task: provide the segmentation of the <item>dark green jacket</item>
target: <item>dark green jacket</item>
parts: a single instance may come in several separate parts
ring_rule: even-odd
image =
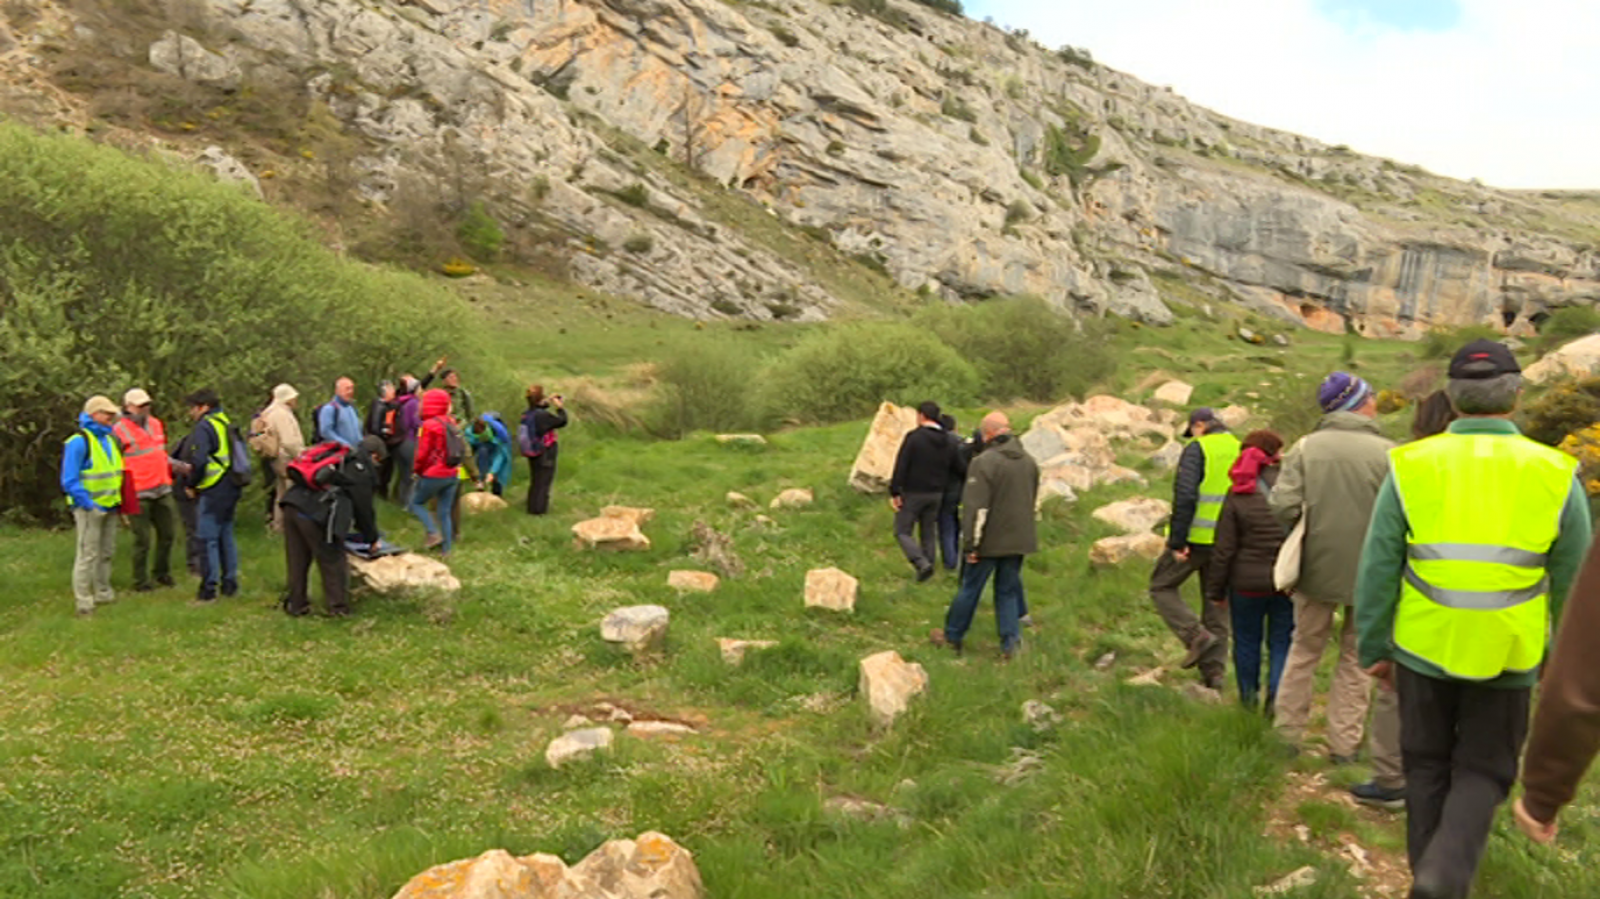
[[[1031,554],[1037,551],[1035,510],[1039,479],[1039,470],[1036,462],[1010,434],[998,435],[970,464],[963,496],[962,546],[967,553],[975,552],[982,557],[999,557]]]

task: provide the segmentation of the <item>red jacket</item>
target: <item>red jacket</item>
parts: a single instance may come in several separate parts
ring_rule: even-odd
[[[420,429],[413,467],[415,475],[425,478],[459,478],[459,466],[449,466],[445,465],[446,449],[445,428],[447,422],[453,421],[448,415],[450,404],[449,393],[440,389],[426,391],[421,400],[421,416],[423,420]]]

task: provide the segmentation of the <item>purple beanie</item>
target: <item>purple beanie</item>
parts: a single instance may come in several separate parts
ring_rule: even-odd
[[[1363,405],[1372,392],[1369,384],[1361,378],[1342,371],[1330,374],[1322,383],[1318,392],[1318,401],[1321,408],[1325,413],[1353,410]]]

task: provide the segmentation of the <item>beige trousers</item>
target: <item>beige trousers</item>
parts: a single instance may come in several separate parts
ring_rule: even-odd
[[[1296,596],[1294,600],[1296,612],[1294,636],[1280,683],[1276,707],[1276,725],[1283,738],[1297,745],[1303,740],[1310,716],[1317,670],[1334,629],[1334,619],[1342,607],[1343,613],[1339,636],[1339,658],[1335,669],[1327,707],[1329,749],[1332,755],[1355,756],[1361,744],[1371,691],[1371,679],[1359,666],[1356,647],[1357,635],[1352,607]]]
[[[72,581],[77,611],[92,611],[96,605],[112,602],[115,598],[110,582],[119,516],[115,514],[73,509],[76,528],[76,553]]]
[[[1403,768],[1400,734],[1401,726],[1398,693],[1379,686],[1376,690],[1372,704],[1372,713],[1368,736],[1368,744],[1374,784],[1390,789],[1404,788],[1406,784]]]

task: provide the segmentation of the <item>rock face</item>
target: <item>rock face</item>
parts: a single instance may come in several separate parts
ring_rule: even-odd
[[[599,751],[608,750],[614,742],[614,735],[611,729],[606,727],[594,727],[570,731],[555,739],[547,746],[545,757],[551,768],[559,768],[572,761],[586,760]]]
[[[816,607],[839,611],[853,612],[859,584],[857,579],[836,568],[808,570],[805,583],[805,604],[807,608]]]
[[[221,181],[240,185],[249,190],[259,199],[263,196],[259,180],[244,164],[225,152],[220,146],[208,146],[196,159],[197,163],[211,172]]]
[[[630,651],[637,652],[657,648],[665,641],[670,621],[670,613],[666,608],[658,605],[640,605],[614,610],[605,617],[601,625],[601,637],[607,642],[620,644]]]
[[[915,409],[900,407],[885,401],[875,415],[852,467],[849,479],[850,486],[859,492],[871,494],[887,492],[900,445],[906,433],[916,427],[917,415]]]
[[[867,700],[870,718],[877,726],[887,727],[908,708],[911,699],[925,691],[928,685],[928,675],[921,664],[905,662],[897,652],[885,651],[863,658],[859,663],[859,692]]]
[[[372,559],[365,559],[352,555],[348,557],[352,573],[368,589],[382,595],[397,595],[413,591],[454,593],[460,591],[461,585],[444,562],[416,553],[405,553]]]
[[[436,866],[411,879],[392,899],[616,899],[702,899],[706,893],[692,855],[665,835],[648,831],[634,840],[610,840],[570,869],[559,857],[542,853],[517,858],[502,850],[492,850],[477,857]]]
[[[502,511],[508,508],[508,503],[502,498],[486,491],[476,491],[467,494],[461,498],[462,507],[465,512],[475,515],[479,514]]]
[[[1114,503],[1095,510],[1092,514],[1095,519],[1116,527],[1127,534],[1138,534],[1152,532],[1156,526],[1167,520],[1171,513],[1171,503],[1155,498],[1141,497]]]
[[[1600,334],[1594,334],[1563,345],[1528,367],[1524,373],[1525,379],[1532,384],[1545,385],[1567,378],[1584,378],[1600,373]]]
[[[578,548],[620,551],[640,551],[650,549],[651,543],[635,522],[627,518],[611,517],[603,517],[580,522],[571,527]]]
[[[668,586],[681,592],[701,592],[706,593],[713,592],[718,586],[721,580],[714,574],[705,572],[682,570],[670,571],[668,577]]]
[[[1146,533],[1105,538],[1097,541],[1090,547],[1089,558],[1091,563],[1097,566],[1113,566],[1120,565],[1136,557],[1152,561],[1159,558],[1165,546],[1165,540],[1160,536],[1148,532]]]
[[[745,654],[750,651],[772,648],[778,645],[778,641],[770,640],[743,640],[724,638],[719,638],[717,642],[722,659],[727,664],[735,666],[742,664]]]
[[[809,506],[814,502],[814,495],[810,489],[800,488],[791,488],[783,491],[768,504],[771,509],[797,509]]]
[[[239,66],[230,59],[208,50],[192,37],[169,31],[149,46],[148,57],[150,66],[159,71],[178,76],[192,82],[230,92],[239,89],[243,74]]]
[[[1194,390],[1193,386],[1182,381],[1174,380],[1166,383],[1157,388],[1152,397],[1155,401],[1175,406],[1184,406],[1189,402]]]

